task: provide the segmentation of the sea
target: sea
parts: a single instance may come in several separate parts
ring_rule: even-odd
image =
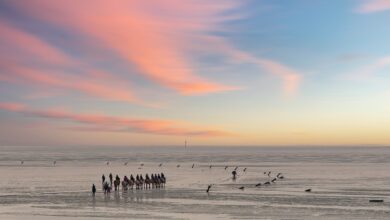
[[[20,220],[53,219],[65,220],[72,219],[84,220],[95,219],[258,219],[281,220],[320,219],[366,219],[390,220],[390,147],[202,147],[54,147],[30,147],[0,146],[0,219]],[[141,174],[164,173],[167,182],[165,188],[122,191],[114,191],[107,195],[102,192],[101,175],[107,176],[111,173],[120,177]],[[94,197],[91,192],[92,183],[97,186],[97,192]],[[278,174],[284,178],[277,178],[273,183],[265,185],[263,183],[273,180]],[[233,181],[232,174],[235,169],[238,177]],[[370,200],[383,200],[383,202],[370,202]],[[205,192],[210,184],[210,192]]]

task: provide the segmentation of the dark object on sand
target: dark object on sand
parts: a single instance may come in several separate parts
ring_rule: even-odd
[[[209,186],[208,184],[208,187],[206,191],[208,194],[210,190],[211,186],[212,187],[211,183]]]
[[[194,165],[193,163],[192,168],[194,168],[195,164]]]
[[[181,165],[177,165],[177,168],[181,167],[179,166]]]
[[[376,203],[381,203],[385,201],[381,199],[371,199],[373,200],[369,200],[369,202]]]
[[[160,163],[159,166],[160,167],[164,164]]]
[[[232,171],[232,175],[233,175],[232,179],[235,180],[236,178],[237,173],[234,169],[234,171]]]
[[[229,166],[225,166],[225,171],[228,167]]]
[[[264,185],[269,185],[271,183],[269,182],[265,182]]]
[[[246,172],[247,168],[244,168],[243,172]]]
[[[313,190],[311,189],[306,189],[305,192],[311,192]]]
[[[263,184],[259,183],[255,185],[255,187],[259,187]]]
[[[243,186],[238,188],[241,190],[244,190],[245,187]]]
[[[275,178],[270,181],[273,183],[278,179],[276,178]]]
[[[94,196],[96,192],[96,188],[94,184],[92,186],[92,192],[93,196]]]

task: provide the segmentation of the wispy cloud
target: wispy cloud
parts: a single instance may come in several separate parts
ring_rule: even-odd
[[[22,2],[8,1],[13,6],[29,15],[46,23],[80,35],[88,39],[87,45],[93,48],[100,47],[109,50],[128,62],[128,66],[135,65],[140,73],[147,79],[152,81],[161,86],[172,89],[183,95],[191,95],[218,92],[237,89],[237,86],[231,86],[211,81],[198,73],[191,60],[194,50],[188,50],[188,44],[199,45],[205,43],[202,47],[209,48],[209,53],[222,52],[220,51],[212,51],[214,47],[213,42],[203,40],[212,36],[214,31],[223,31],[225,22],[242,17],[242,12],[237,12],[241,5],[238,1],[228,0],[217,0],[213,1],[203,0],[196,0],[179,1],[175,0],[137,1],[118,0],[114,3],[107,1],[66,1],[32,0],[28,6]],[[242,51],[234,49],[239,53],[249,57],[267,71],[280,77],[283,81],[285,91],[290,94],[296,89],[300,78],[298,73],[276,61],[262,58],[257,58]],[[219,43],[234,48],[226,40],[221,38]]]
[[[98,114],[80,114],[58,109],[34,109],[19,103],[0,103],[0,109],[11,112],[19,113],[29,117],[42,118],[58,121],[66,121],[74,123],[76,125],[72,129],[97,132],[101,131],[106,132],[127,132],[142,133],[162,135],[183,136],[213,137],[222,136],[229,136],[233,134],[220,130],[215,130],[202,127],[179,121],[152,119],[140,119],[121,117],[117,117]]]
[[[381,11],[390,10],[390,0],[365,0],[357,7],[357,11],[361,13],[370,13],[377,12]]]
[[[24,86],[44,88],[50,87],[63,90],[69,92],[78,92],[90,96],[107,100],[137,103],[142,103],[135,96],[131,90],[125,86],[121,80],[106,72],[88,67],[73,59],[60,50],[41,40],[35,36],[27,32],[18,29],[1,20],[0,21],[0,41],[3,51],[0,55],[0,81],[5,81],[13,83],[24,84]],[[72,68],[76,69],[76,73],[71,74],[65,70],[67,68]],[[38,91],[42,95],[46,91]]]
[[[390,56],[386,56],[384,57],[378,58],[370,63],[362,66],[358,69],[354,71],[351,73],[346,74],[345,77],[346,79],[355,80],[366,80],[366,79],[375,77],[375,74],[384,69],[390,67]]]

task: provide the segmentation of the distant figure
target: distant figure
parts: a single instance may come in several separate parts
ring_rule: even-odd
[[[118,191],[119,189],[120,183],[120,179],[118,175],[116,175],[114,182],[114,187],[115,191]]]
[[[143,167],[144,165],[144,163],[141,163],[140,166]]]
[[[177,167],[178,169],[180,166],[180,164],[178,164]]]
[[[108,183],[109,182],[105,182],[103,185],[104,194],[107,194],[111,192],[111,188]]]
[[[232,175],[233,175],[232,179],[235,180],[236,180],[236,177],[237,173],[235,169],[233,172],[232,170]]]
[[[106,163],[107,167],[108,166],[110,162],[108,160]]]
[[[124,164],[125,166],[128,165],[128,162],[125,162]]]
[[[94,184],[92,186],[92,195],[95,196],[96,190],[96,188]]]
[[[278,179],[276,178],[275,178],[270,181],[273,183]]]
[[[160,167],[164,164],[160,163],[159,166]]]
[[[311,189],[306,189],[305,192],[311,192],[313,190]]]
[[[225,171],[228,167],[229,166],[225,166]]]
[[[241,190],[245,190],[243,189],[246,187],[242,186],[238,188]]]
[[[268,181],[263,184],[265,185],[270,185],[270,182]]]
[[[237,165],[234,170],[237,171],[238,167]]]
[[[21,162],[21,165],[25,164],[24,163],[23,159]]]
[[[113,176],[111,172],[109,175],[110,183],[111,187],[112,186],[113,180]]]
[[[267,175],[270,177],[271,171],[269,171]]]
[[[209,167],[211,170],[212,166],[212,165],[210,165]]]
[[[371,199],[373,200],[369,200],[369,202],[374,203],[381,203],[385,201],[382,199]]]
[[[259,187],[263,184],[259,183],[255,185],[255,187]]]
[[[56,161],[53,161],[53,165],[55,166],[56,165]]]
[[[243,172],[246,172],[247,168],[245,168],[244,167]]]
[[[208,187],[206,191],[208,194],[210,190],[210,189],[212,186],[212,184],[211,184],[209,185],[208,186]]]
[[[195,163],[194,165],[193,163],[192,168],[194,168]]]
[[[104,184],[105,180],[106,179],[104,173],[102,176],[102,184]]]

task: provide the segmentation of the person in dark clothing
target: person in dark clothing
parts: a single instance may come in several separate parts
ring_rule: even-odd
[[[104,184],[105,180],[105,175],[103,173],[102,178],[102,184]]]
[[[235,180],[236,178],[237,173],[234,169],[232,172],[233,178],[231,179]]]
[[[111,187],[113,182],[113,177],[111,172],[109,175],[109,176]]]
[[[96,190],[96,188],[94,184],[92,186],[92,195],[95,196]]]

